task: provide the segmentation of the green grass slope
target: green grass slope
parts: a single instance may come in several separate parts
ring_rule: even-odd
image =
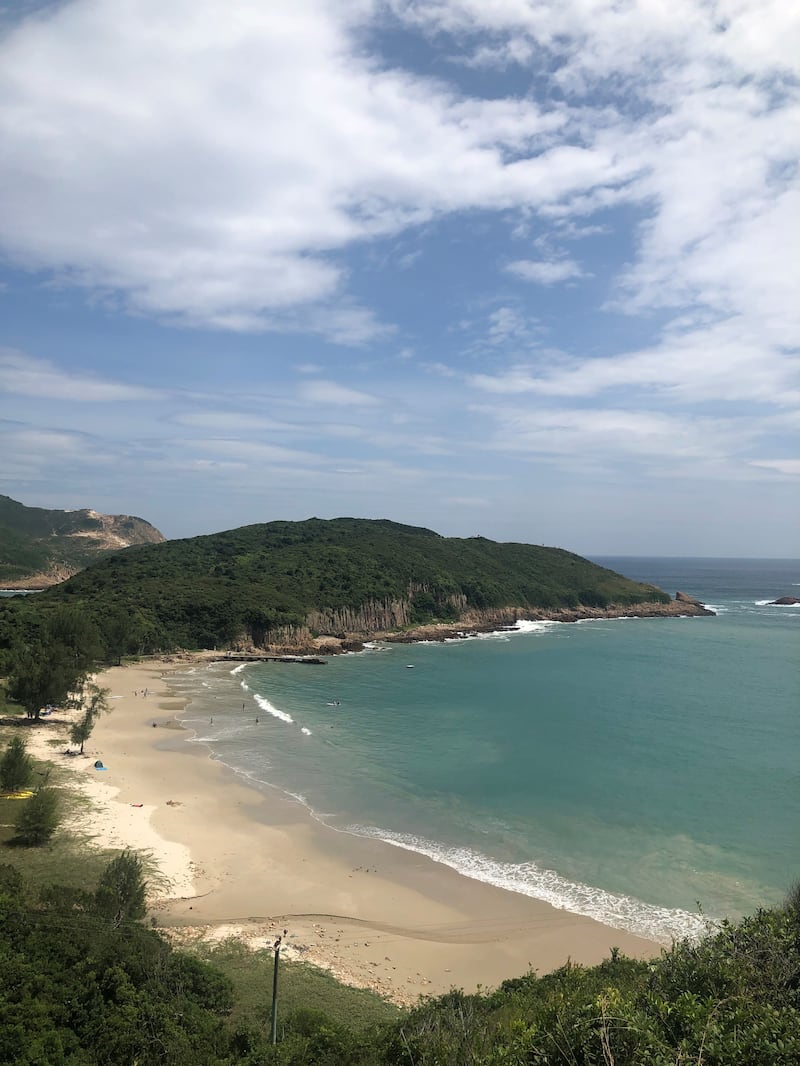
[[[110,619],[123,620],[136,643],[135,651],[162,651],[176,648],[221,647],[241,638],[259,645],[273,642],[278,634],[308,626],[321,632],[380,630],[437,621],[457,621],[468,612],[510,607],[545,610],[668,601],[669,596],[652,586],[641,585],[561,549],[511,543],[501,544],[482,538],[445,538],[432,531],[387,521],[344,518],[252,525],[213,535],[138,547],[103,559],[59,586],[21,604],[5,605],[33,619],[62,604],[80,608],[102,629],[109,629]]]

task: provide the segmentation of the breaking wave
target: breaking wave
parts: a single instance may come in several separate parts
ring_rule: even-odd
[[[272,705],[268,699],[258,694],[254,694],[254,699],[258,706],[265,712],[289,724],[293,724],[294,720],[289,714]]]
[[[541,868],[532,862],[505,864],[463,847],[448,847],[411,834],[394,833],[373,826],[353,825],[346,830],[355,834],[379,839],[391,845],[422,854],[455,870],[463,875],[501,888],[544,901],[559,909],[591,918],[615,928],[668,945],[674,940],[685,938],[693,939],[706,933],[713,923],[707,917],[679,909],[673,909],[645,903],[630,896],[620,895],[577,882],[571,882],[554,871]]]

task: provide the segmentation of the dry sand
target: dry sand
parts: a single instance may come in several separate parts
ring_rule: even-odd
[[[286,957],[300,957],[326,967],[348,983],[373,988],[398,1002],[411,1003],[421,994],[441,993],[455,986],[471,991],[529,971],[546,972],[570,960],[592,965],[607,956],[613,944],[631,956],[650,957],[661,951],[657,944],[523,896],[475,881],[427,858],[377,841],[337,832],[317,823],[300,804],[276,790],[256,788],[210,757],[201,745],[190,745],[173,715],[184,705],[170,694],[166,678],[181,663],[160,662],[109,669],[96,680],[111,692],[111,713],[98,722],[82,756],[66,756],[47,742],[64,732],[70,716],[59,711],[32,733],[30,751],[59,762],[75,773],[74,782],[92,799],[93,814],[77,816],[99,846],[129,847],[149,852],[163,875],[151,888],[151,913],[176,936],[239,937],[262,947],[286,928]],[[108,768],[103,772],[93,768],[97,758]]]

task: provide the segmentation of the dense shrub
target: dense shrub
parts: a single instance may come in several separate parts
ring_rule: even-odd
[[[17,735],[12,737],[0,761],[0,791],[9,792],[15,792],[27,789],[33,777],[33,767],[31,759],[27,754],[25,740]]]
[[[60,823],[60,806],[57,790],[47,787],[41,787],[29,798],[23,801],[15,823],[16,833],[15,842],[27,846],[39,846],[49,841]]]

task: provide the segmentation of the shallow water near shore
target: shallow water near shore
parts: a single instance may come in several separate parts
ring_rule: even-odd
[[[778,901],[800,873],[800,609],[768,606],[765,601],[800,590],[800,561],[618,559],[597,560],[633,578],[695,595],[719,611],[717,618],[616,620],[574,624],[529,623],[516,632],[442,644],[378,645],[358,655],[333,656],[324,666],[219,663],[175,674],[169,684],[192,701],[180,718],[216,757],[255,782],[266,782],[300,798],[319,819],[337,829],[370,835],[429,855],[472,876],[661,941],[703,928],[696,902],[707,916],[735,915]]]

